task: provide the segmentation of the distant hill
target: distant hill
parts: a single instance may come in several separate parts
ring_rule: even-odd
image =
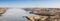
[[[60,8],[21,8],[24,9],[26,11],[32,11],[34,9],[48,9],[53,10],[51,9],[60,10]]]

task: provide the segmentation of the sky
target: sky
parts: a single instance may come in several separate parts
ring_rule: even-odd
[[[32,8],[36,7],[43,8],[60,8],[60,0],[0,0],[0,7],[10,7],[17,8],[15,7],[22,8]]]

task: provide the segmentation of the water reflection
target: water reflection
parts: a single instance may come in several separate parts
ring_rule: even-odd
[[[21,9],[9,9],[3,14],[4,15],[0,17],[0,21],[2,20],[3,21],[27,21],[27,19],[22,17],[25,16],[31,15],[29,13]]]

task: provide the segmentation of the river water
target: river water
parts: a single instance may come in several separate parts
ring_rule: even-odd
[[[29,12],[27,12],[21,9],[15,9],[17,8],[13,9],[9,9],[1,16],[0,17],[0,21],[27,21],[27,19],[22,16],[27,16],[32,15],[34,14],[29,14]]]

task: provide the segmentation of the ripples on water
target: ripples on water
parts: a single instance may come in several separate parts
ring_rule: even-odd
[[[4,15],[0,17],[0,21],[27,21],[27,19],[22,17],[25,16],[31,15],[29,13],[21,9],[9,9],[3,14]]]

